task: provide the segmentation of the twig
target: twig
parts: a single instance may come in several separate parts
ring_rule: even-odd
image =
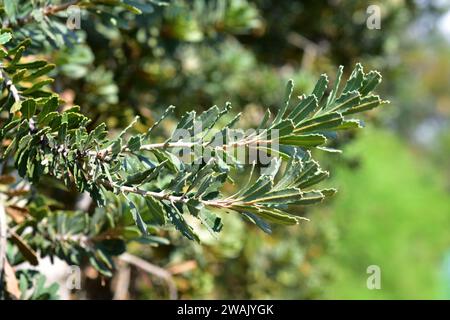
[[[131,270],[128,263],[125,263],[125,261],[122,261],[119,266],[118,271],[116,286],[114,287],[116,287],[113,299],[116,300],[124,300],[128,299],[128,294],[131,274]]]
[[[198,266],[196,261],[194,260],[188,260],[175,265],[173,265],[167,268],[168,271],[173,275],[179,274],[183,273],[188,272],[197,268]]]
[[[4,71],[5,70],[1,69],[1,73],[2,77],[4,80],[6,87],[13,97],[15,102],[20,102],[20,96],[17,89],[10,78],[9,77]]]
[[[171,202],[178,202],[187,203],[190,199],[182,196],[175,196],[167,193],[161,192],[156,192],[140,189],[136,187],[122,186],[116,184],[112,185],[105,182],[102,184],[107,187],[111,188],[115,187],[124,193],[132,193],[137,194],[143,196],[150,196],[160,200],[167,200]],[[200,201],[206,206],[225,209],[230,207],[236,203],[244,205],[247,203],[243,202],[240,202],[239,199],[228,199],[208,200],[200,199]]]
[[[121,260],[130,264],[134,265],[139,268],[160,278],[164,280],[167,284],[169,291],[169,296],[172,301],[178,299],[177,289],[171,273],[164,269],[160,267],[150,263],[136,256],[132,255],[128,253],[124,253],[118,258]]]

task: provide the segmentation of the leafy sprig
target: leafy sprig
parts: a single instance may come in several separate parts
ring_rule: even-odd
[[[163,122],[173,108],[169,107],[160,120],[144,134],[129,135],[132,124],[111,141],[103,123],[88,133],[86,126],[91,120],[82,115],[78,106],[62,110],[60,97],[45,89],[52,81],[45,75],[52,66],[44,61],[21,63],[21,56],[29,43],[25,41],[20,45],[4,51],[4,63],[2,67],[3,87],[8,93],[2,100],[2,109],[10,115],[2,121],[1,138],[11,140],[1,155],[5,162],[11,155],[19,174],[36,184],[42,176],[49,175],[61,180],[68,186],[75,185],[79,192],[87,191],[100,207],[110,192],[122,197],[129,205],[132,216],[141,233],[147,236],[149,224],[172,224],[189,239],[198,240],[193,228],[184,217],[189,214],[197,218],[212,232],[218,232],[222,227],[221,220],[214,212],[218,210],[241,213],[266,231],[270,230],[267,223],[296,224],[303,219],[287,211],[289,204],[304,205],[316,203],[333,194],[335,189],[311,189],[328,176],[311,157],[310,150],[316,148],[327,151],[337,151],[326,146],[327,141],[334,136],[336,131],[362,127],[361,120],[348,117],[386,103],[372,93],[381,80],[380,73],[373,71],[366,74],[359,63],[341,89],[343,67],[339,68],[335,83],[328,95],[328,77],[322,74],[311,94],[302,96],[291,108],[292,80],[287,85],[285,99],[274,119],[268,110],[258,129],[251,132],[235,128],[240,115],[224,126],[218,126],[219,122],[231,109],[229,103],[221,110],[215,106],[197,116],[193,110],[182,117],[172,135],[163,142],[153,142],[152,130]],[[254,181],[250,177],[248,185],[233,196],[222,195],[221,188],[227,181],[232,182],[231,173],[246,166],[236,155],[236,148],[255,149],[273,158],[269,165],[270,170],[262,174]],[[144,218],[135,198],[143,198],[149,215]],[[179,156],[181,150],[192,152],[191,158],[183,161]],[[177,136],[180,130],[189,133],[187,138]],[[283,160],[288,162],[286,168],[281,167]],[[29,85],[29,79],[34,79],[33,85]]]

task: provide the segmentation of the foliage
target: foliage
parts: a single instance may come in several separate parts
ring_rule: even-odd
[[[113,104],[130,92],[120,92],[111,82],[115,77],[101,65],[90,74],[89,65],[92,61],[88,49],[77,43],[78,35],[63,24],[64,14],[70,5],[79,5],[85,12],[92,12],[96,19],[93,27],[109,40],[121,36],[121,30],[126,29],[129,36],[120,40],[144,41],[143,49],[152,51],[158,65],[164,66],[164,58],[149,40],[163,32],[169,39],[195,42],[224,33],[242,34],[261,27],[257,9],[246,1],[215,2],[210,5],[198,0],[192,7],[180,1],[163,10],[158,2],[100,1],[75,1],[50,5],[34,2],[7,0],[2,7],[1,59],[1,116],[3,205],[7,216],[9,250],[5,264],[9,269],[27,260],[32,265],[38,264],[38,257],[57,257],[71,264],[82,265],[86,260],[103,276],[112,277],[115,264],[113,257],[122,254],[131,241],[155,245],[169,242],[163,236],[167,229],[175,228],[188,239],[199,241],[199,224],[213,234],[222,231],[222,213],[237,213],[270,234],[272,224],[296,225],[305,218],[288,210],[291,205],[301,206],[317,203],[334,194],[336,190],[315,186],[330,175],[312,158],[311,149],[339,153],[329,145],[337,131],[362,128],[362,121],[353,118],[354,114],[372,109],[384,103],[373,91],[382,79],[377,71],[364,72],[359,63],[346,81],[342,81],[343,67],[339,68],[333,85],[328,87],[328,77],[322,74],[309,95],[301,95],[297,101],[292,101],[293,81],[288,82],[284,97],[273,118],[268,108],[255,131],[234,128],[239,124],[240,113],[231,117],[231,107],[228,103],[222,108],[214,106],[198,114],[194,111],[186,112],[177,123],[169,116],[174,107],[167,108],[159,119],[150,124],[138,122],[138,116],[118,134],[109,134],[104,123],[92,125],[92,121],[83,114],[79,106],[66,102],[58,93],[60,84],[49,76],[58,66],[48,62],[45,56],[51,46],[57,49],[55,62],[65,61],[56,73],[69,75],[82,64],[81,72],[71,76],[82,80],[87,89],[96,91],[87,103]],[[253,163],[246,186],[232,194],[223,192],[245,168],[247,164],[237,157],[238,147],[248,153],[253,149],[273,158],[266,169]],[[98,207],[92,214],[61,205],[49,191],[49,187],[88,193]],[[23,293],[30,283],[20,279],[23,297],[54,297],[54,286],[46,291],[40,276],[31,295]],[[152,24],[156,31],[137,19],[140,24],[136,25],[129,16],[156,10]],[[3,290],[5,297],[17,297],[17,290]],[[127,60],[118,60],[118,69],[125,73]],[[71,55],[78,50],[85,53],[79,60],[73,60]],[[167,134],[154,134],[163,127],[174,129]],[[15,284],[9,273],[5,288]],[[180,132],[189,133],[189,137],[179,136]],[[145,69],[147,61],[138,60]],[[189,153],[190,157],[180,157],[181,153]],[[126,74],[123,78],[132,86]],[[110,28],[110,22],[119,28]]]

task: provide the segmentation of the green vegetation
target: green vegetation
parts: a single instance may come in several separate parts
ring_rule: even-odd
[[[177,0],[165,2],[150,0],[52,0],[48,1],[0,0],[0,159],[0,298],[10,299],[98,298],[102,299],[173,298],[315,299],[320,298],[443,298],[450,292],[449,241],[449,152],[450,148],[449,43],[436,27],[449,6],[438,2],[402,0],[380,4],[381,30],[367,28],[367,1]],[[381,290],[368,290],[366,268],[371,265],[381,266]],[[67,287],[68,266],[79,267],[80,289]],[[51,275],[65,273],[59,280]],[[249,155],[259,152],[257,161]],[[239,151],[248,153],[239,159]]]
[[[422,157],[414,154],[404,146],[400,140],[391,133],[380,130],[369,130],[344,149],[346,160],[354,165],[345,165],[339,168],[333,178],[340,189],[339,197],[335,198],[329,213],[339,230],[339,234],[333,243],[331,252],[323,258],[334,279],[325,291],[325,296],[329,298],[416,299],[447,298],[444,294],[445,285],[442,270],[445,255],[450,245],[450,236],[447,231],[450,226],[450,218],[448,211],[450,200],[443,187],[444,182],[439,171],[434,168]],[[379,265],[382,271],[382,290],[367,290],[366,285],[367,274],[365,269],[370,265]],[[382,170],[380,174],[380,163],[383,163]]]

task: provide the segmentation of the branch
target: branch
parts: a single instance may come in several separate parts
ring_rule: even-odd
[[[119,258],[121,260],[130,264],[134,265],[139,268],[162,279],[166,281],[169,291],[170,300],[174,300],[178,299],[177,289],[175,283],[171,274],[166,270],[160,267],[150,263],[136,256],[127,253],[123,253]]]
[[[157,192],[144,190],[134,187],[114,185],[117,188],[123,193],[133,193],[142,196],[150,196],[160,200],[167,200],[173,203],[179,202],[182,203],[186,203],[191,199],[181,196],[176,196],[172,195],[162,192]],[[231,198],[227,198],[228,199],[206,200],[200,199],[198,200],[206,206],[213,207],[221,209],[225,209],[230,208],[234,205],[251,205],[255,202],[242,202],[237,199]]]
[[[121,261],[121,262],[118,267],[118,273],[115,287],[115,291],[113,299],[116,300],[125,300],[128,298],[128,294],[131,275],[131,271],[129,266],[130,265],[124,262],[126,261]]]

